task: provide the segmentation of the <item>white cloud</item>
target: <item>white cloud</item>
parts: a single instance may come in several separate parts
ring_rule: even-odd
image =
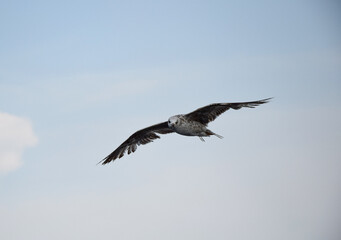
[[[11,171],[17,168],[21,165],[21,158],[23,150],[27,147],[34,146],[38,141],[38,140],[33,131],[31,124],[29,120],[5,113],[0,113],[0,171],[2,173]]]

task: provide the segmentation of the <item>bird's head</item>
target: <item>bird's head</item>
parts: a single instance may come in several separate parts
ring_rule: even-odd
[[[179,124],[180,120],[178,116],[176,115],[177,116],[173,116],[168,119],[168,125],[170,128],[174,128],[174,126]]]

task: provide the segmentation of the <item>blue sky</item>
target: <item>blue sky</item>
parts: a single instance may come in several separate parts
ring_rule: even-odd
[[[339,239],[341,186],[340,171],[341,114],[340,103],[341,51],[340,4],[335,1],[65,1],[0,1],[0,239],[7,239],[190,239]],[[274,96],[271,103],[254,108],[227,112],[208,126],[225,139],[210,138],[204,143],[198,139],[176,135],[167,135],[151,144],[139,147],[135,153],[106,166],[95,165],[135,131],[167,119],[172,115],[189,112],[199,107],[215,102],[250,101]]]

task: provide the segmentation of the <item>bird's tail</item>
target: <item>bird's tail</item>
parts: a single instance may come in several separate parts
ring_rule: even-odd
[[[221,139],[224,137],[222,136],[217,134],[208,129],[206,131],[207,136],[213,135],[216,136]]]
[[[214,135],[221,139],[224,138],[224,137],[215,133],[214,134]]]

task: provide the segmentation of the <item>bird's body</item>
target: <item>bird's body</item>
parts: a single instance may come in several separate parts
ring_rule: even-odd
[[[183,115],[177,115],[172,117],[171,117],[169,121],[168,122],[169,127],[175,132],[182,135],[189,136],[201,136],[203,133],[205,126],[202,124],[198,122],[194,121],[190,121],[186,120]],[[174,119],[176,121],[172,122],[174,121],[170,121]]]
[[[221,138],[221,136],[212,132],[203,124],[197,121],[189,120],[183,115],[181,113],[180,115],[176,115],[172,117],[168,120],[168,124],[171,129],[175,132],[181,135],[188,136],[197,136],[202,140],[204,139],[201,137],[207,137],[211,135],[215,135]]]
[[[231,108],[237,110],[243,107],[252,108],[261,104],[267,103],[270,99],[271,98],[249,102],[225,103],[216,103],[205,106],[187,114],[180,114],[170,117],[167,122],[163,122],[140,130],[133,134],[114,151],[101,161],[103,165],[122,157],[126,151],[129,154],[137,149],[137,146],[146,144],[156,139],[161,138],[156,134],[166,134],[174,132],[186,136],[198,136],[200,140],[204,141],[203,137],[208,137],[212,135],[222,138],[223,137],[213,132],[206,127],[208,123],[214,120],[221,114]]]

